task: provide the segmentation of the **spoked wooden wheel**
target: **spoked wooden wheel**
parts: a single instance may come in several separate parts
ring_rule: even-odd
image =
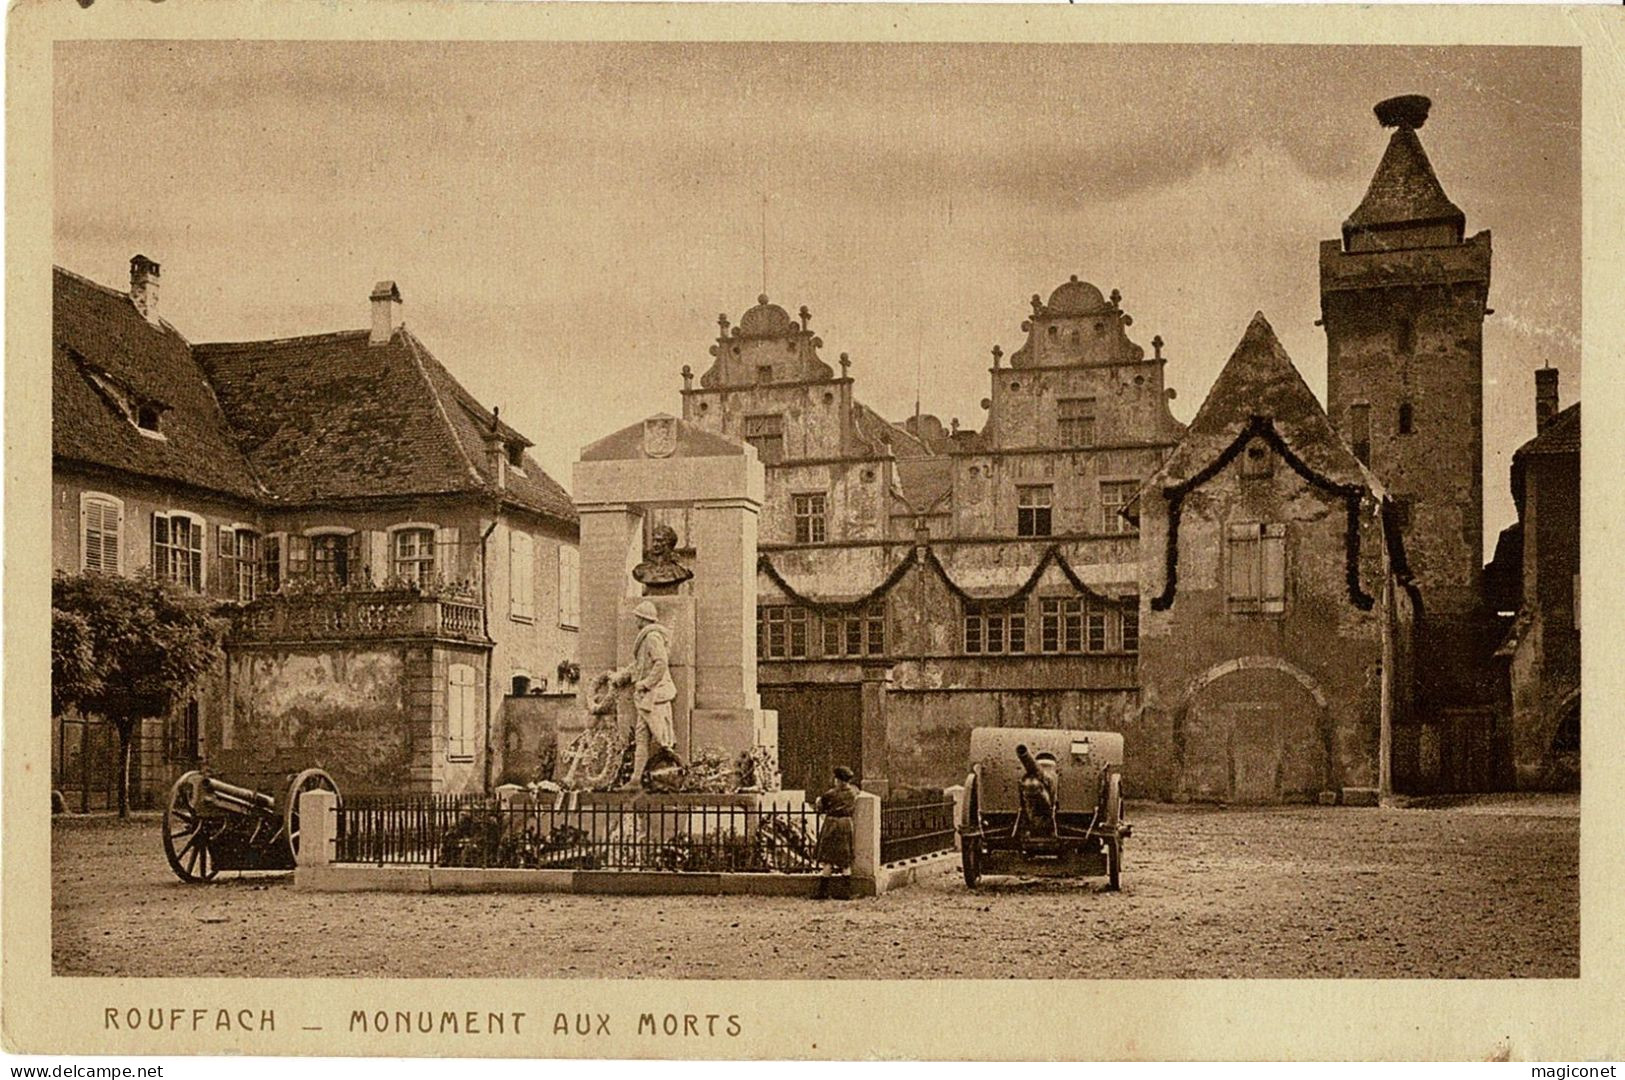
[[[1113,834],[1105,843],[1105,852],[1107,859],[1108,889],[1113,892],[1119,890],[1122,862],[1123,838],[1120,829],[1122,816],[1121,775],[1113,771],[1108,778],[1105,804],[1106,822]]]
[[[290,787],[284,811],[284,832],[291,856],[297,861],[299,837],[299,806],[300,796],[307,791],[326,790],[338,793],[336,782],[323,770],[311,767],[298,774]]]
[[[963,878],[968,888],[974,889],[977,885],[982,872],[981,846],[982,842],[979,836],[961,838],[961,857]],[[964,826],[980,828],[976,781],[974,777],[968,783],[965,798]]]
[[[212,823],[202,814],[200,802],[203,777],[200,772],[192,771],[181,776],[172,787],[164,815],[163,838],[165,854],[175,874],[184,882],[205,882],[213,879],[219,871],[211,846]]]

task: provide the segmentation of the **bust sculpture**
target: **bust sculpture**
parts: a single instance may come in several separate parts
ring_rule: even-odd
[[[678,541],[675,529],[663,524],[652,529],[650,547],[645,553],[645,559],[633,569],[633,577],[643,585],[645,595],[666,595],[675,594],[681,584],[693,577],[693,572],[678,561],[675,552]]]

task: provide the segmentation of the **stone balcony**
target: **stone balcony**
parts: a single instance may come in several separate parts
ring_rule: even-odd
[[[294,595],[272,595],[249,603],[238,612],[230,639],[233,643],[303,642],[409,638],[446,639],[485,643],[490,639],[485,635],[482,605],[474,597],[424,594],[408,590],[351,590]]]

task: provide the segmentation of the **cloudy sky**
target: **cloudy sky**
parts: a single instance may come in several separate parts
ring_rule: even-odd
[[[165,315],[194,342],[272,337],[365,327],[372,282],[391,277],[403,290],[407,323],[473,392],[536,441],[539,458],[562,483],[581,444],[654,411],[677,411],[681,365],[704,369],[720,312],[735,320],[763,289],[763,199],[766,204],[766,292],[789,309],[809,305],[828,360],[849,351],[860,396],[890,418],[909,415],[921,383],[925,410],[979,428],[991,346],[1018,347],[1028,298],[1076,275],[1122,294],[1141,345],[1162,334],[1177,416],[1189,419],[1255,310],[1265,311],[1312,387],[1324,396],[1325,346],[1318,319],[1317,247],[1358,203],[1387,141],[1369,108],[1393,93],[1426,93],[1435,103],[1422,137],[1447,192],[1467,213],[1469,231],[1493,230],[1495,257],[1486,343],[1486,541],[1513,516],[1505,474],[1511,451],[1532,433],[1532,369],[1548,361],[1563,369],[1563,403],[1578,396],[1580,313],[1579,55],[1574,50],[1255,46],[81,42],[57,46],[54,152],[56,261],[119,288],[135,251],[162,262]]]

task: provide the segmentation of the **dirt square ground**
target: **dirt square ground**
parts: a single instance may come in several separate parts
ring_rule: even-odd
[[[173,878],[160,849],[159,818],[58,818],[53,827],[53,951],[55,972],[66,975],[213,976],[805,978],[1278,978],[1282,977],[1439,978],[1577,977],[1579,973],[1578,797],[1502,796],[1459,801],[1433,809],[1215,809],[1132,805],[1122,892],[1102,892],[1098,882],[991,879],[967,891],[954,864],[879,899],[823,902],[779,898],[324,894],[296,891],[287,875],[223,875],[210,885],[186,885]]]

